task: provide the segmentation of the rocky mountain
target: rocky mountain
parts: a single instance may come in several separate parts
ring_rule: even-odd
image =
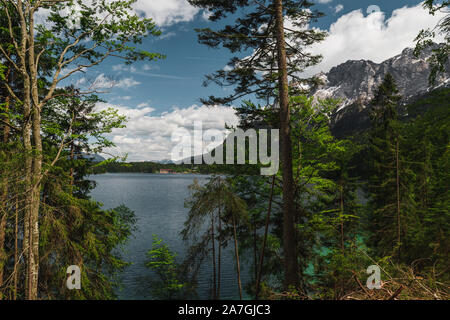
[[[410,103],[438,88],[450,87],[450,59],[447,66],[447,72],[439,76],[434,87],[429,86],[430,67],[427,61],[431,54],[431,49],[424,51],[420,57],[416,58],[412,48],[406,48],[402,53],[379,64],[368,60],[348,61],[333,68],[327,73],[322,73],[317,76],[324,82],[313,91],[313,95],[317,98],[339,98],[342,102],[333,118],[333,129],[339,135],[346,135],[368,126],[370,106],[370,102],[377,88],[381,83],[387,73],[391,73],[397,83],[400,93],[404,98],[402,104]]]
[[[100,155],[96,154],[92,154],[84,153],[84,152],[79,156],[75,156],[76,159],[81,158],[87,159],[97,163],[105,161],[106,159]]]
[[[171,160],[167,159],[162,159],[164,160],[154,161],[155,162],[159,164],[161,164],[168,165],[173,164],[175,163]]]

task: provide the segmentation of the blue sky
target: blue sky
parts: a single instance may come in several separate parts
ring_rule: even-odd
[[[107,96],[110,102],[121,102],[119,96],[132,97],[127,104],[132,105],[138,105],[142,103],[150,103],[152,107],[161,112],[168,111],[174,107],[184,107],[200,103],[198,98],[208,96],[212,94],[224,94],[222,89],[212,86],[205,88],[201,87],[204,75],[223,68],[231,56],[227,50],[215,50],[199,44],[194,28],[214,27],[214,23],[210,23],[203,18],[201,12],[193,17],[192,21],[176,23],[162,28],[163,32],[162,38],[157,40],[150,38],[145,40],[143,46],[146,50],[163,53],[168,57],[164,60],[152,64],[153,70],[149,71],[141,70],[148,75],[134,73],[131,77],[142,84],[125,89],[115,89],[113,94]],[[339,1],[335,0],[324,4],[318,3],[316,7],[327,15],[314,25],[322,29],[326,29],[341,16],[355,10],[361,9],[365,14],[370,5],[378,5],[383,12],[390,16],[393,10],[406,5],[416,5],[420,1],[408,0],[404,1],[344,0]],[[120,61],[110,60],[97,70],[110,77],[131,76],[126,74],[117,75],[111,68],[116,64],[120,64]],[[337,13],[335,12],[337,5],[343,5],[343,10]],[[143,65],[138,63],[134,66],[139,70]],[[166,0],[149,0],[153,1],[168,1]],[[323,0],[317,2],[328,2]]]
[[[204,120],[209,128],[223,129],[224,122],[235,124],[237,120],[231,109],[224,107],[213,109],[202,107],[199,98],[211,95],[227,95],[224,90],[216,86],[203,87],[202,83],[205,75],[225,67],[231,55],[226,49],[214,50],[202,45],[198,44],[195,28],[209,27],[214,28],[215,24],[206,20],[204,13],[192,7],[184,0],[138,0],[136,10],[142,14],[154,18],[163,32],[162,37],[145,39],[142,46],[145,50],[163,53],[168,57],[164,60],[150,63],[136,63],[131,67],[122,65],[121,61],[112,59],[85,74],[80,75],[71,80],[81,86],[94,82],[108,87],[109,93],[102,96],[109,103],[98,107],[114,106],[130,118],[128,128],[115,131],[111,139],[117,144],[116,153],[129,153],[129,159],[134,161],[149,160],[158,160],[170,158],[170,151],[173,145],[169,134],[176,128],[193,126],[189,121]],[[312,75],[322,71],[327,72],[331,67],[350,59],[369,59],[377,62],[381,62],[400,53],[405,48],[413,45],[414,38],[422,28],[434,26],[439,17],[431,17],[420,5],[420,0],[315,0],[317,9],[327,15],[311,27],[329,31],[330,35],[325,42],[311,49],[312,52],[325,55],[323,63],[307,71],[307,75]],[[372,12],[379,7],[382,12]]]

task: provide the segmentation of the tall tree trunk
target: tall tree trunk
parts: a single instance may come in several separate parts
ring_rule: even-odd
[[[4,247],[5,243],[6,232],[7,214],[7,206],[6,202],[7,196],[7,188],[5,184],[2,193],[2,200],[0,204],[0,260],[0,300],[2,300],[2,294],[1,290],[3,286],[4,274],[4,269],[7,259],[7,255],[6,251]]]
[[[31,260],[30,235],[30,224],[31,202],[32,202],[30,188],[32,184],[31,177],[32,158],[31,153],[32,153],[30,129],[30,125],[26,123],[23,129],[24,157],[25,170],[24,183],[25,192],[24,199],[24,229],[23,248],[25,255],[26,264],[25,285],[26,297],[28,297],[28,292],[30,284],[29,279],[29,264]]]
[[[8,179],[7,175],[5,175],[2,182],[3,189],[1,194],[0,205],[0,288],[4,287],[3,286],[4,276],[4,268],[6,263],[7,257],[6,251],[4,247],[5,245],[6,232],[7,214],[8,210],[7,206],[8,192]],[[9,138],[10,127],[9,126],[9,118],[8,116],[4,118],[5,123],[3,133],[3,137],[2,141],[5,146],[7,145]],[[9,110],[10,104],[10,97],[9,93],[6,93],[5,101],[4,105],[5,113],[7,114]],[[8,69],[5,76],[5,82],[8,83],[9,79],[9,69]],[[3,298],[0,292],[0,300]]]
[[[17,22],[20,28],[20,45],[18,46],[17,59],[23,83],[23,89],[21,93],[23,97],[22,105],[23,112],[22,136],[24,148],[24,171],[23,175],[24,193],[24,231],[23,248],[26,259],[27,270],[25,277],[25,286],[26,298],[34,301],[37,297],[39,258],[39,226],[38,221],[40,202],[40,186],[42,175],[42,152],[41,129],[41,106],[39,102],[38,81],[38,70],[36,63],[34,40],[35,35],[34,20],[34,14],[37,7],[29,2],[18,1],[15,7],[17,10],[18,18]]]
[[[20,50],[17,52],[23,84],[23,89],[22,93],[23,99],[23,113],[22,136],[24,151],[24,171],[23,175],[24,195],[23,205],[24,207],[24,229],[23,248],[27,266],[25,276],[25,295],[28,300],[30,297],[32,265],[33,266],[31,230],[32,207],[34,194],[32,170],[33,164],[33,157],[31,137],[31,121],[32,111],[31,82],[29,73],[29,66],[27,63],[27,55],[30,51],[29,42],[29,35],[28,30],[33,30],[29,32],[34,38],[34,30],[29,23],[28,11],[24,11],[22,1],[17,2],[18,15],[20,20]]]
[[[18,280],[19,265],[18,254],[18,239],[19,217],[19,200],[18,193],[18,189],[16,193],[15,214],[15,234],[14,255],[14,275],[13,284],[14,288],[13,297],[14,300],[17,300]]]
[[[284,30],[283,4],[281,0],[274,0],[276,12],[276,31],[278,57],[279,87],[280,118],[281,140],[281,153],[283,181],[283,244],[285,263],[285,272],[284,287],[286,291],[292,286],[297,288],[299,283],[295,224],[294,186],[292,163],[292,144],[291,139],[290,116],[289,90],[288,85],[287,65]]]
[[[235,252],[236,264],[238,283],[238,288],[239,292],[240,300],[242,300],[242,287],[241,280],[240,267],[239,252],[237,238],[236,225],[236,221],[234,215],[235,214],[232,215],[233,231],[234,238]]]
[[[10,122],[9,116],[8,116],[4,118],[5,124],[3,134],[3,141],[6,145],[7,144],[9,140],[10,128],[9,126]],[[9,112],[10,108],[11,98],[7,88],[5,88],[6,95],[5,99],[4,108],[6,114]],[[10,80],[10,69],[9,66],[5,74],[5,84],[8,84]]]
[[[341,247],[342,255],[345,256],[345,251],[344,230],[344,191],[343,182],[341,179],[340,190],[340,227]],[[345,286],[343,277],[340,274],[340,293],[342,294],[344,291],[344,286]],[[335,293],[335,299],[339,298],[338,297],[336,290]],[[335,286],[336,288],[337,286],[337,282]]]
[[[257,230],[256,219],[256,215],[253,215],[253,242],[254,260],[254,276],[255,282],[256,284],[258,273],[258,260],[257,255],[258,257],[257,242]]]
[[[75,159],[75,153],[74,155],[75,150],[74,146],[74,142],[72,141],[70,144],[70,159],[73,164],[74,157]],[[74,169],[73,165],[71,165],[70,170],[70,176],[71,180],[70,183],[72,187],[74,184]],[[71,133],[72,135],[73,133],[73,129]]]
[[[343,187],[342,182],[341,180],[340,191],[340,224],[341,248],[343,256],[345,252],[344,237],[344,206],[343,191]]]
[[[42,175],[42,170],[43,154],[41,132],[41,106],[39,102],[38,79],[37,66],[35,65],[34,42],[34,20],[33,13],[30,13],[29,22],[29,50],[28,55],[31,80],[32,114],[32,130],[33,134],[34,150],[32,172],[32,195],[30,225],[32,243],[31,247],[32,251],[30,267],[30,273],[31,277],[30,281],[29,300],[36,300],[38,297],[38,284],[39,262],[39,221],[40,195]]]
[[[401,219],[400,188],[400,176],[399,149],[399,138],[397,135],[396,140],[396,182],[397,204],[397,240],[398,252],[398,256],[400,256],[401,236]]]
[[[31,261],[32,257],[31,248],[32,241],[31,240],[30,224],[31,216],[31,207],[33,194],[32,189],[33,182],[32,179],[32,167],[33,161],[32,154],[31,131],[31,125],[30,121],[31,113],[31,100],[29,96],[29,81],[28,77],[25,77],[24,82],[24,117],[25,121],[22,132],[22,135],[24,147],[24,186],[25,190],[24,197],[24,227],[23,250],[25,251],[26,265],[27,265],[25,279],[25,285],[26,297],[29,297]]]
[[[211,234],[212,248],[212,252],[213,272],[213,300],[216,300],[217,298],[217,290],[216,283],[217,285],[216,274],[216,262],[215,245],[214,220],[214,213],[211,213]]]
[[[274,189],[275,181],[275,177],[277,176],[273,176],[272,181],[270,197],[268,206],[268,210],[266,218],[265,229],[262,247],[261,250],[258,268],[256,286],[256,292],[255,297],[256,301],[259,297],[260,285],[262,274],[263,263],[264,257],[266,244],[268,235],[270,220],[272,204]]]
[[[218,245],[218,274],[217,278],[218,283],[217,288],[217,299],[220,300],[221,286],[221,261],[222,243],[221,239],[222,233],[221,211],[221,201],[222,203],[220,191],[221,189],[221,181],[219,176],[219,198],[218,219],[218,236],[219,240]]]
[[[31,279],[30,283],[29,300],[36,300],[38,297],[38,283],[39,261],[39,218],[40,196],[42,173],[42,144],[40,134],[40,114],[34,114],[33,118],[33,138],[35,146],[35,152],[33,164],[33,182],[31,210],[30,226],[32,246],[31,244],[32,253],[30,267]]]

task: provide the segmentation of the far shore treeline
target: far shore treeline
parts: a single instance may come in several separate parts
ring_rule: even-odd
[[[163,169],[167,169],[176,174],[224,174],[240,172],[247,175],[255,175],[259,173],[259,168],[255,165],[211,165],[203,164],[199,165],[193,164],[166,164],[148,161],[142,162],[129,162],[125,163],[117,162],[111,162],[100,165],[93,169],[93,174],[114,173],[149,173],[158,174]]]

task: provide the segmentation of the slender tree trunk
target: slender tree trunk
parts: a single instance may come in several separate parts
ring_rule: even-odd
[[[237,238],[236,225],[236,221],[234,215],[232,215],[233,230],[234,240],[235,250],[236,264],[238,283],[238,288],[239,292],[240,300],[242,300],[242,287],[241,280],[240,267],[239,252]]]
[[[18,257],[18,239],[19,217],[19,202],[18,191],[17,189],[15,208],[15,235],[14,256],[14,278],[13,283],[14,287],[13,298],[15,300],[17,300],[18,280],[19,264]]]
[[[345,251],[344,238],[344,208],[343,189],[342,183],[341,181],[340,192],[340,224],[341,246],[342,253],[344,256]]]
[[[31,251],[32,251],[30,267],[31,277],[30,283],[29,300],[37,300],[39,262],[39,218],[40,198],[42,166],[42,146],[40,134],[40,115],[34,114],[33,127],[33,138],[35,145],[35,153],[33,164],[33,184],[30,222],[31,240]]]
[[[4,267],[6,263],[7,258],[5,249],[4,249],[6,234],[7,213],[8,211],[7,207],[8,191],[8,178],[6,174],[2,182],[3,188],[0,203],[0,268],[0,289],[3,285],[4,277]],[[5,124],[3,130],[3,136],[2,143],[6,146],[9,140],[10,127],[8,125],[10,122],[8,115],[4,120]],[[5,87],[6,96],[5,99],[4,108],[6,115],[9,111],[10,105],[10,95]],[[9,83],[9,75],[10,71],[9,67],[5,74],[5,83]],[[0,301],[2,298],[1,293],[0,295]]]
[[[4,120],[6,124],[4,127],[3,136],[3,141],[6,145],[7,144],[9,140],[10,128],[8,125],[11,123],[8,115]],[[11,98],[7,88],[5,88],[6,95],[5,99],[4,108],[6,114],[9,112],[10,108]],[[8,68],[5,74],[5,83],[8,84],[10,79],[10,68]]]
[[[29,22],[30,27],[29,38],[29,50],[28,55],[31,80],[32,114],[32,130],[33,134],[34,150],[32,172],[32,196],[30,226],[32,240],[31,245],[32,253],[30,267],[30,273],[31,277],[30,281],[29,300],[36,300],[38,297],[38,284],[39,262],[39,221],[40,195],[42,175],[42,168],[43,156],[41,132],[41,106],[39,102],[38,81],[37,66],[35,65],[34,44],[34,20],[33,13],[30,13]]]
[[[262,274],[263,263],[264,257],[266,244],[268,235],[270,220],[272,204],[274,190],[275,180],[275,176],[273,176],[272,181],[270,197],[268,206],[268,210],[266,218],[265,229],[262,247],[261,250],[258,268],[257,278],[256,285],[256,292],[255,297],[256,301],[259,297],[260,285]]]
[[[340,192],[340,229],[341,243],[341,247],[342,255],[345,256],[345,251],[344,230],[344,196],[343,183],[341,179]],[[344,286],[345,286],[343,277],[340,274],[340,293],[342,294],[344,291]],[[335,295],[336,300],[338,298],[337,291]],[[336,285],[337,287],[337,282]]]
[[[219,239],[218,248],[218,277],[217,282],[218,280],[217,291],[217,299],[220,300],[221,286],[221,263],[222,243],[221,239],[222,233],[221,210],[221,196],[220,192],[221,188],[220,183],[220,176],[219,179],[219,198],[218,219],[218,235]]]
[[[5,202],[7,196],[6,191],[7,193],[7,190],[5,186],[4,189],[2,196],[2,201],[0,211],[1,219],[0,217],[0,291],[2,287],[3,287],[4,269],[6,262],[7,258],[7,254],[5,249],[4,248],[6,232],[7,212],[7,206]],[[0,293],[0,300],[2,300],[2,295],[1,290]]]
[[[216,273],[216,260],[215,245],[214,220],[214,213],[211,213],[211,231],[212,251],[213,271],[213,300],[216,300],[217,298],[217,291],[216,284],[217,286]]]
[[[31,277],[33,266],[31,228],[32,208],[34,192],[32,170],[33,164],[33,160],[31,136],[31,121],[32,109],[31,86],[31,81],[29,73],[29,66],[27,63],[27,55],[29,56],[30,49],[29,36],[28,30],[33,30],[29,32],[34,36],[34,30],[29,23],[29,17],[27,17],[28,11],[24,11],[22,1],[17,2],[21,39],[20,50],[17,52],[23,84],[23,89],[22,93],[23,99],[23,118],[22,135],[24,150],[24,174],[23,178],[24,190],[24,229],[23,248],[25,256],[27,268],[25,275],[25,295],[28,300],[31,296]]]
[[[32,190],[32,165],[33,161],[32,156],[31,131],[31,125],[30,120],[31,112],[29,92],[29,78],[26,76],[24,80],[24,115],[25,123],[23,129],[22,135],[24,147],[24,186],[25,190],[24,203],[24,230],[23,249],[25,252],[26,262],[25,289],[27,298],[29,297],[31,261],[31,243],[32,245],[30,227],[32,197],[33,195]]]
[[[257,238],[257,232],[256,219],[256,215],[253,215],[253,242],[254,260],[254,274],[255,284],[257,280],[258,270],[258,261]]]
[[[31,260],[30,235],[30,222],[31,196],[31,192],[29,192],[30,187],[32,183],[31,180],[31,170],[32,164],[31,151],[31,141],[30,128],[29,124],[26,124],[23,130],[23,137],[25,157],[25,162],[24,160],[25,167],[24,188],[26,189],[24,197],[24,228],[23,249],[25,253],[26,267],[25,281],[25,285],[26,297],[28,297],[29,284],[29,264]]]
[[[281,140],[281,151],[283,182],[283,243],[285,263],[285,272],[284,287],[286,291],[292,286],[297,288],[299,283],[299,274],[297,257],[295,219],[294,192],[294,186],[292,164],[292,144],[291,139],[290,116],[289,91],[288,85],[287,64],[284,29],[283,5],[282,0],[274,0],[276,12],[277,46],[278,53],[279,85],[280,118]]]
[[[221,242],[219,239],[218,250],[218,268],[217,283],[218,281],[217,288],[217,299],[220,300],[221,288],[221,257],[222,249]],[[221,222],[219,217],[219,238],[220,240],[221,226]]]
[[[399,138],[397,135],[396,140],[396,182],[397,204],[397,243],[399,252],[398,254],[400,257],[401,236],[401,219],[400,188],[400,173],[399,152]]]

